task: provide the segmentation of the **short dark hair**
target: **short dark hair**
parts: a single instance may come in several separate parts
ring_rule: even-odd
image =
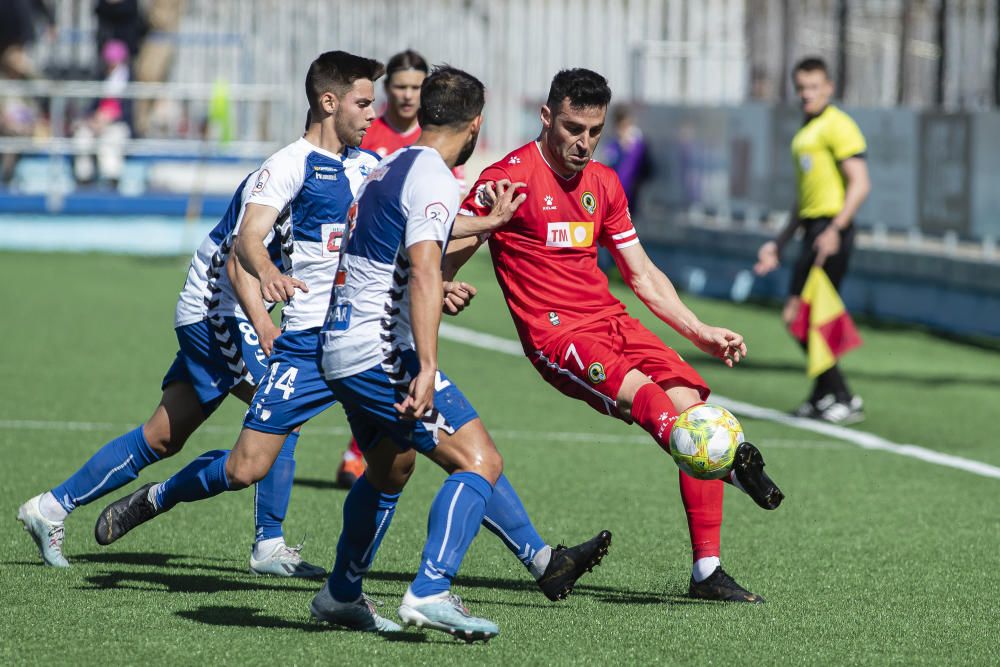
[[[386,64],[386,70],[387,84],[395,72],[401,71],[414,70],[423,72],[425,75],[429,73],[429,67],[427,62],[420,54],[413,50],[407,49],[392,56]]]
[[[305,81],[305,89],[311,111],[319,112],[319,99],[325,92],[333,92],[338,95],[344,94],[356,80],[363,79],[376,80],[384,74],[385,66],[379,61],[354,55],[343,51],[329,51],[318,56],[310,65]]]
[[[551,112],[556,113],[563,100],[568,98],[570,106],[574,108],[599,107],[608,107],[612,94],[607,81],[602,75],[587,69],[577,68],[559,71],[552,80],[546,103]]]
[[[823,72],[826,77],[829,78],[829,69],[826,63],[821,57],[811,56],[801,59],[795,66],[792,73],[793,80],[796,73],[801,72],[812,72],[819,71]]]
[[[472,120],[481,114],[485,103],[485,88],[482,82],[468,73],[448,65],[438,65],[423,82],[421,89],[421,101],[417,116],[420,126],[425,128],[433,126],[459,126]]]

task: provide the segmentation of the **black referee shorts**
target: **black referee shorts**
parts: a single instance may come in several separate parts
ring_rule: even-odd
[[[793,268],[789,293],[792,297],[800,295],[817,255],[813,245],[818,235],[824,231],[832,222],[832,218],[815,218],[801,220],[805,233],[800,254]],[[853,249],[855,234],[855,228],[852,223],[847,229],[840,232],[841,244],[838,253],[829,257],[822,266],[835,288],[839,290],[839,286],[847,271],[849,257]]]

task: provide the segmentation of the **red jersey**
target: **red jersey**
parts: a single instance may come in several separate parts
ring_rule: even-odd
[[[407,132],[399,132],[385,121],[383,116],[374,120],[362,140],[361,148],[375,152],[383,158],[399,149],[413,144],[420,137],[420,129],[417,124]]]
[[[399,149],[414,144],[420,136],[420,126],[416,125],[406,132],[400,132],[393,127],[381,116],[372,122],[363,139],[360,147],[374,152],[383,158]],[[452,173],[464,188],[464,166],[454,167]]]
[[[503,179],[526,183],[526,198],[510,222],[492,233],[489,244],[497,279],[503,291],[526,354],[530,355],[550,340],[577,326],[626,312],[623,304],[610,293],[607,276],[597,266],[597,243],[613,249],[621,249],[639,243],[623,189],[614,170],[593,161],[568,180],[556,173],[545,160],[537,143],[532,142],[514,151],[482,172],[476,185],[463,204],[463,215],[486,215],[490,209],[484,205],[479,194],[485,182]]]

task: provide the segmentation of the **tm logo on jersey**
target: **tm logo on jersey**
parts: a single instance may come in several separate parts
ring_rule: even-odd
[[[548,224],[545,246],[552,247],[589,247],[593,245],[593,222],[553,222]]]

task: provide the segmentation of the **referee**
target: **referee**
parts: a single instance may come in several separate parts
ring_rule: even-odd
[[[804,238],[799,257],[793,269],[789,297],[782,312],[786,325],[794,321],[801,303],[800,295],[810,268],[814,265],[822,266],[837,290],[846,273],[855,235],[853,217],[871,190],[865,157],[866,145],[864,137],[851,117],[830,102],[835,90],[825,62],[818,58],[806,58],[796,65],[792,76],[804,115],[803,124],[792,140],[791,150],[797,173],[797,200],[788,223],[776,239],[761,245],[755,270],[761,276],[778,267],[782,250],[800,226],[804,229]],[[812,394],[795,412],[796,416],[820,419],[839,424],[855,423],[864,419],[862,398],[852,394],[840,369],[836,365],[817,377]]]

